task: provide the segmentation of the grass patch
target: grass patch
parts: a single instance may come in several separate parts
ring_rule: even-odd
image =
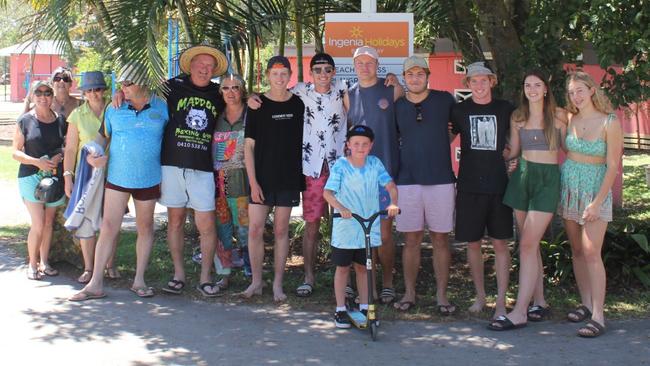
[[[12,154],[13,150],[11,146],[0,146],[0,180],[11,180],[16,179],[19,165],[18,161],[17,161],[12,158]]]
[[[650,155],[649,153],[626,150],[623,162],[623,207],[619,215],[616,216],[634,220],[644,221],[650,219],[650,190],[647,185],[646,180],[645,166],[650,165]]]

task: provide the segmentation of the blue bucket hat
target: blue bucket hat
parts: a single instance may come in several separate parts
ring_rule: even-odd
[[[86,72],[82,75],[81,85],[80,89],[84,91],[91,89],[100,88],[108,88],[105,82],[104,75],[101,71],[90,71]]]

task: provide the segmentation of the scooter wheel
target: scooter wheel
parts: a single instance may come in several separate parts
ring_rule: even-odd
[[[371,322],[370,325],[370,331],[371,337],[373,341],[376,341],[378,337],[378,328],[376,323],[375,322]]]

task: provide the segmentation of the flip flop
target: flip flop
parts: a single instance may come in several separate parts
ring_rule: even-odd
[[[583,305],[579,305],[575,310],[571,311],[567,314],[567,319],[571,322],[578,323],[590,318],[592,314],[590,310],[585,306]]]
[[[79,292],[68,298],[68,301],[76,302],[80,302],[88,300],[96,299],[100,299],[106,297],[106,294],[102,292],[103,293],[92,293],[86,290],[83,290]]]
[[[117,269],[113,267],[109,268],[106,268],[104,272],[104,276],[110,279],[120,279],[121,277],[121,275]]]
[[[201,284],[196,287],[199,292],[201,293],[203,297],[210,298],[217,297],[223,295],[220,291],[218,286],[215,284],[210,282],[206,282]],[[206,292],[206,287],[212,287],[214,290],[216,287],[217,291],[215,292],[211,293],[207,291]]]
[[[447,304],[449,305],[437,305],[437,311],[439,315],[447,316],[450,315],[454,314],[456,310],[456,306],[452,304]]]
[[[403,312],[407,312],[411,310],[416,305],[414,301],[401,301],[393,303],[393,306],[395,309]]]
[[[606,329],[604,325],[602,325],[595,321],[591,319],[586,321],[586,325],[578,329],[577,333],[579,337],[588,338],[595,338],[605,333]]]
[[[545,320],[550,315],[551,311],[550,306],[533,305],[528,308],[527,313],[527,320],[534,322],[540,322]]]
[[[89,283],[92,277],[92,270],[84,270],[82,274],[77,278],[77,282],[80,283],[84,284]]]
[[[383,288],[380,294],[380,299],[383,305],[384,304],[389,304],[395,301],[396,295],[396,294],[393,288]]]
[[[296,291],[296,296],[301,297],[307,297],[311,296],[313,291],[313,287],[311,284],[307,283],[303,283],[303,284],[297,287],[295,293]]]
[[[512,321],[505,316],[498,316],[492,323],[488,324],[487,329],[495,331],[504,331],[523,328],[527,326],[527,323],[514,324]]]
[[[186,285],[184,281],[178,280],[173,278],[168,281],[167,286],[162,288],[162,291],[172,294],[177,294],[175,295],[181,294],[185,286]]]
[[[130,291],[134,292],[138,297],[145,298],[153,297],[154,296],[154,292],[152,288],[150,287],[132,287],[131,286]]]

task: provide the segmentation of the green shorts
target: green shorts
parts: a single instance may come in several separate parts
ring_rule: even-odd
[[[503,200],[504,204],[516,210],[525,211],[537,211],[553,213],[557,211],[557,207],[560,195],[560,173],[558,164],[550,164],[530,162],[520,158],[518,167],[512,175],[508,184]]]
[[[62,195],[60,199],[54,202],[44,203],[36,198],[34,194],[37,186],[40,182],[43,177],[42,173],[35,173],[28,176],[18,178],[18,182],[19,190],[20,194],[24,201],[35,203],[43,203],[47,207],[56,207],[61,206],[65,204],[66,198],[65,194]]]

